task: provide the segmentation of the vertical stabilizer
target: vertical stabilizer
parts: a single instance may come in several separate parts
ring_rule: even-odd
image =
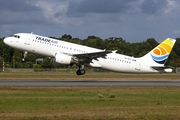
[[[144,56],[141,58],[144,60],[151,63],[152,65],[157,66],[164,66],[164,65],[166,62],[175,43],[176,41],[177,40],[170,38],[168,38],[160,44]]]

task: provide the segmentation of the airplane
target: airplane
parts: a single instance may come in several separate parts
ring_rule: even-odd
[[[77,67],[78,65],[78,69],[76,73],[78,75],[84,75],[86,72],[84,68],[84,66],[86,66],[105,69],[110,71],[124,73],[139,73],[137,74],[144,73],[168,73],[172,72],[172,68],[170,67],[165,67],[164,65],[176,41],[175,39],[169,38],[165,39],[162,43],[157,46],[144,56],[137,58],[120,54],[116,54],[117,50],[114,51],[102,50],[86,46],[76,44],[59,40],[54,39],[38,35],[31,33],[18,33],[13,36],[7,37],[4,39],[4,43],[9,46],[19,50],[24,51],[24,58],[21,60],[25,62],[25,58],[28,53],[28,52],[41,55],[46,56],[51,58],[51,63],[54,65],[71,65],[76,64]]]

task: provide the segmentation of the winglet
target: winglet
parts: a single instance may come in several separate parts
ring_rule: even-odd
[[[113,51],[111,52],[114,53],[115,53],[119,50],[115,50]]]

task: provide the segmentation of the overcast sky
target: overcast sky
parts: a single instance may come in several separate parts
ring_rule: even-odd
[[[46,36],[60,37],[64,34],[70,34],[74,38],[86,39],[89,35],[94,35],[103,39],[111,37],[121,37],[128,42],[141,42],[147,40],[147,38],[155,38],[159,42],[161,42],[168,37],[175,38],[180,37],[180,0],[0,0],[0,38],[9,36],[16,33],[23,32],[28,33],[32,32],[35,34]]]

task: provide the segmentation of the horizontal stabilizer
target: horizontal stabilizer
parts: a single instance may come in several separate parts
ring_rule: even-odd
[[[167,73],[171,73],[173,70],[172,71],[173,67],[171,67],[159,66],[161,67],[155,66],[150,67],[160,72],[162,72],[162,71]]]
[[[173,69],[173,67],[169,67],[161,66],[157,67],[159,66],[152,66],[150,67],[156,70],[160,70],[169,69]]]

